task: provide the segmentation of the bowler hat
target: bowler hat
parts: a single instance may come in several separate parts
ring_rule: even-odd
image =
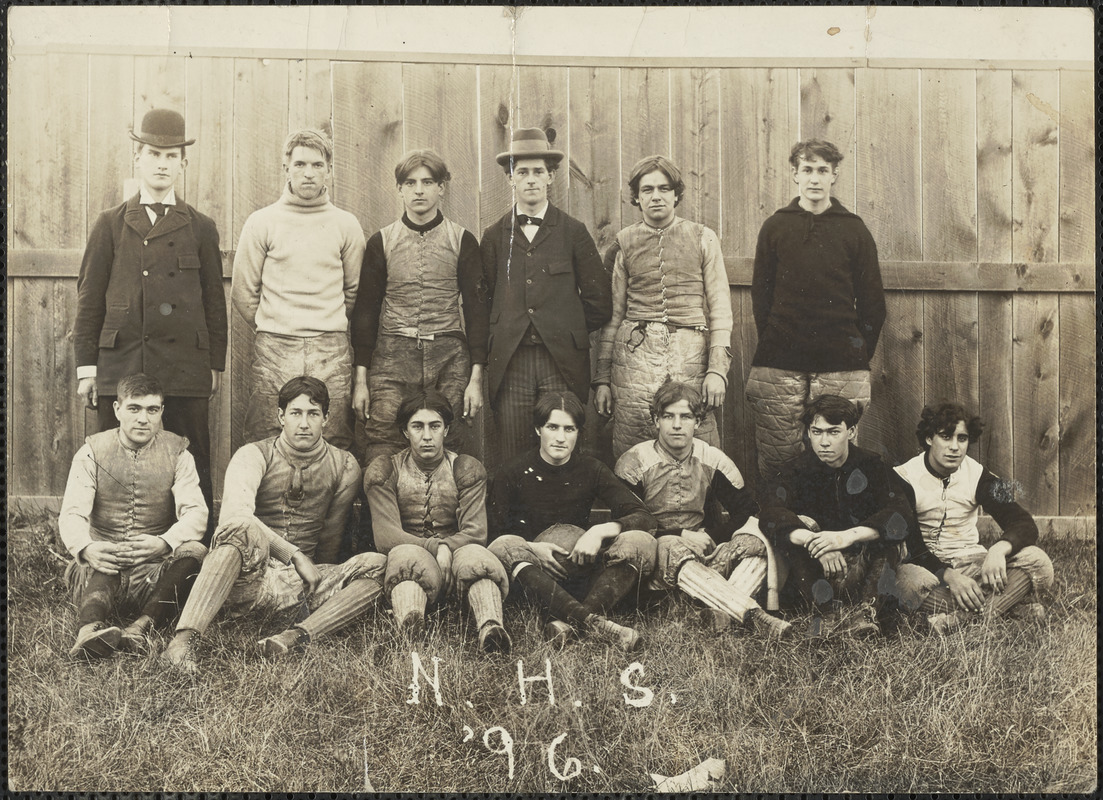
[[[511,160],[515,161],[527,158],[540,158],[545,159],[553,166],[558,164],[565,154],[561,151],[551,149],[546,132],[539,128],[520,128],[513,131],[510,149],[506,152],[500,153],[495,157],[498,164],[504,166]]]
[[[132,140],[157,147],[174,147],[187,146],[194,143],[196,139],[186,139],[185,132],[185,122],[183,116],[177,112],[169,109],[152,109],[143,116],[140,131],[136,133],[132,131],[130,135]]]

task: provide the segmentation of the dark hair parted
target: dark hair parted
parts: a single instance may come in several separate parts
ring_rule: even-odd
[[[943,402],[937,405],[926,406],[922,409],[921,417],[916,429],[916,437],[919,445],[926,452],[931,448],[926,439],[932,438],[939,433],[952,434],[960,421],[965,423],[970,445],[975,443],[982,434],[984,425],[979,416],[971,415],[962,405],[951,402]]]
[[[330,403],[330,398],[327,386],[319,379],[306,375],[293,378],[286,382],[280,390],[278,397],[278,407],[281,411],[285,411],[288,404],[293,400],[301,395],[306,395],[310,401],[317,404],[321,407],[323,414],[328,414]]]
[[[670,182],[675,192],[675,207],[679,204],[684,193],[685,185],[681,172],[674,163],[663,155],[651,155],[637,161],[629,173],[628,185],[631,193],[631,204],[639,207],[639,187],[641,179],[646,175],[655,171],[661,171]]]
[[[116,389],[117,400],[121,403],[126,398],[130,398],[150,396],[160,396],[164,401],[164,393],[162,385],[156,378],[142,373],[135,373],[125,377],[118,382]]]
[[[435,151],[428,149],[419,149],[407,153],[397,164],[394,171],[396,184],[400,185],[407,179],[410,174],[421,167],[428,169],[433,180],[440,185],[451,179],[451,175],[443,159]]]
[[[572,418],[577,428],[582,429],[585,424],[585,408],[574,393],[569,391],[563,392],[548,392],[540,397],[533,409],[533,424],[536,429],[543,427],[548,421],[552,412],[558,410],[565,412]]]
[[[428,390],[420,390],[403,400],[398,409],[396,417],[396,424],[399,430],[404,432],[411,418],[420,410],[428,410],[438,414],[446,427],[452,425],[454,414],[450,404],[446,397],[438,391],[430,389]]]
[[[826,162],[831,165],[834,170],[845,157],[832,142],[816,139],[800,141],[792,148],[789,160],[790,165],[794,168],[798,167],[800,159],[810,160],[816,157],[822,158]]]
[[[705,405],[700,392],[690,384],[679,381],[675,381],[668,375],[665,381],[656,392],[650,403],[650,413],[653,421],[657,422],[667,407],[683,400],[687,401],[692,412],[699,423],[704,420],[706,413]]]
[[[824,394],[816,398],[806,405],[805,409],[801,416],[801,422],[807,429],[817,416],[822,416],[830,425],[845,424],[847,428],[854,428],[858,423],[861,413],[856,404],[838,395]]]

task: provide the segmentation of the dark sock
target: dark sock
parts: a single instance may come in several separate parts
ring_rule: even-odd
[[[593,613],[604,615],[632,591],[638,582],[639,573],[632,565],[626,562],[618,562],[608,566],[599,573],[582,604],[587,610]]]
[[[151,597],[142,610],[142,615],[148,615],[153,621],[154,626],[160,625],[171,619],[185,603],[200,569],[200,560],[190,557],[184,557],[172,563],[162,574]]]
[[[547,573],[538,566],[530,564],[521,568],[515,577],[516,583],[520,585],[525,592],[547,608],[553,618],[583,625],[590,612],[576,600]]]
[[[80,607],[78,611],[78,628],[94,622],[105,621],[109,614],[120,586],[120,574],[110,575],[96,571],[91,573],[84,588]]]

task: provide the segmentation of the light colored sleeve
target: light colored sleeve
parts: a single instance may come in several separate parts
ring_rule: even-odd
[[[731,354],[730,350],[733,325],[733,315],[730,290],[720,242],[714,231],[704,227],[701,241],[705,261],[702,265],[707,317],[709,329],[709,361],[707,371],[716,373],[726,380],[730,368]]]
[[[354,215],[350,214],[351,220],[350,229],[347,233],[341,252],[344,276],[344,294],[346,315],[351,316],[352,310],[355,305],[366,246],[366,241],[364,233]]]
[[[256,445],[249,443],[239,448],[230,460],[226,470],[219,522],[215,535],[225,526],[246,521],[253,523],[269,538],[269,556],[287,564],[299,548],[274,532],[255,515],[256,496],[267,468],[263,453]]]
[[[458,529],[456,534],[443,539],[444,544],[454,552],[464,545],[475,543],[483,545],[487,544],[488,528],[486,506],[487,476],[484,468],[480,462],[472,457],[458,456],[453,466],[458,493],[457,524]]]
[[[387,554],[394,548],[401,544],[409,544],[429,549],[434,556],[440,539],[426,539],[406,532],[403,527],[397,492],[397,476],[395,472],[392,457],[383,455],[373,460],[365,471],[364,486],[371,514],[374,539],[376,548],[380,553]]]
[[[90,446],[85,444],[78,450],[72,462],[61,506],[58,523],[60,536],[65,547],[74,558],[78,558],[81,551],[92,542],[90,523],[90,517],[96,493],[96,472],[94,459]]]
[[[209,512],[200,488],[199,479],[194,459],[191,453],[184,449],[177,459],[172,489],[176,512],[176,522],[161,536],[169,545],[173,552],[184,542],[201,540],[206,530]]]
[[[316,548],[314,562],[319,563],[335,563],[349,514],[358,490],[361,478],[361,471],[354,457],[346,452],[341,451],[344,457],[344,463],[337,490],[329,505]]]
[[[612,316],[601,330],[598,347],[598,355],[593,383],[597,385],[610,383],[614,343],[617,332],[626,315],[627,305],[627,272],[624,260],[624,254],[616,242],[612,247],[615,251],[611,282],[612,304]]]
[[[231,300],[233,309],[255,330],[256,326],[255,319],[260,302],[263,268],[267,255],[268,243],[264,225],[257,219],[257,211],[245,221],[238,243],[232,271]]]

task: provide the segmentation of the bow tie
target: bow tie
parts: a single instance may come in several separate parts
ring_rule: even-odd
[[[518,224],[522,226],[529,225],[540,226],[543,222],[542,218],[529,216],[522,214],[517,215]]]

